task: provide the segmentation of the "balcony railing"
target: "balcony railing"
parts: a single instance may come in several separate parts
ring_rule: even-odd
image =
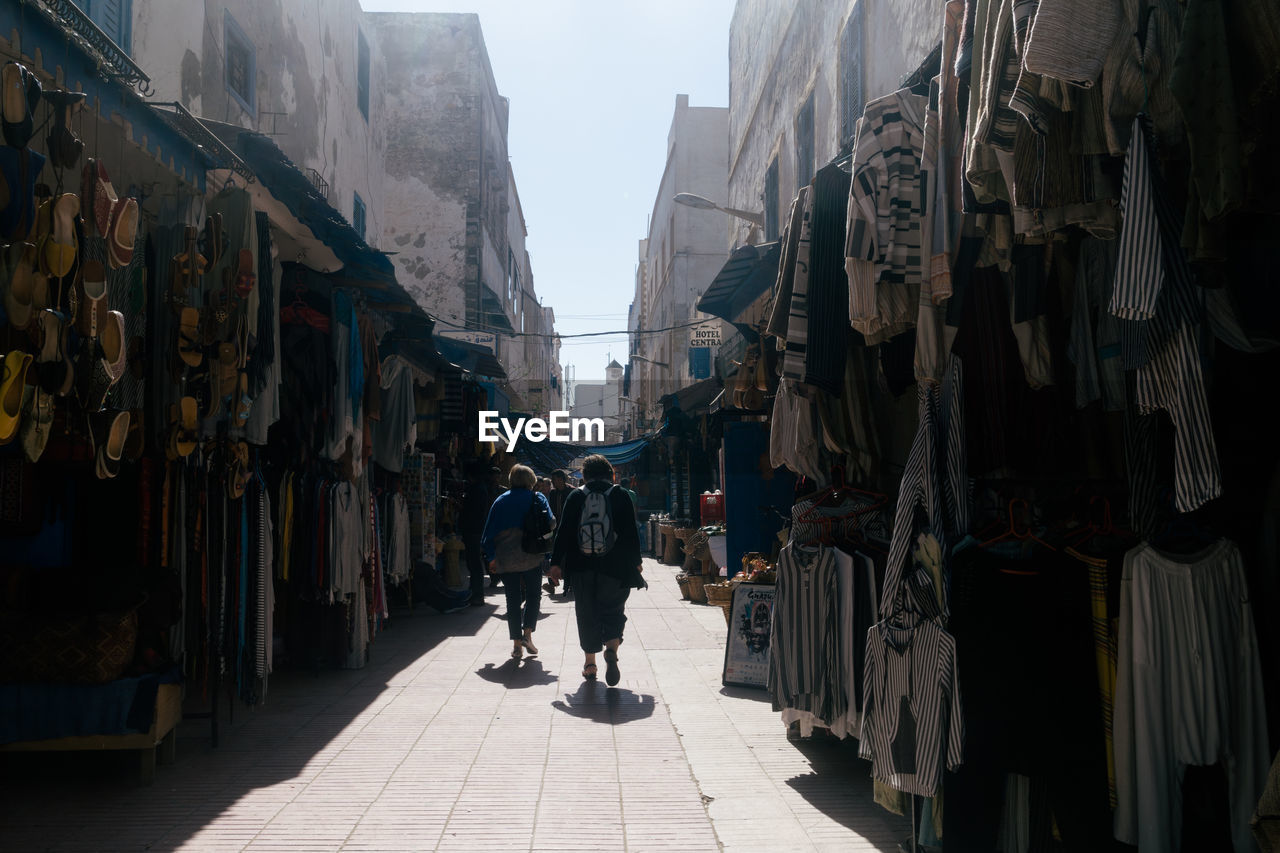
[[[78,42],[86,51],[97,58],[101,73],[130,87],[136,87],[142,95],[149,96],[153,93],[149,78],[124,50],[120,47],[88,17],[86,13],[71,0],[20,0],[23,4],[43,12],[74,41]]]

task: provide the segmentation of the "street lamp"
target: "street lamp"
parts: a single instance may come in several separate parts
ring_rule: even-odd
[[[633,354],[629,356],[631,360],[645,362],[659,367],[670,368],[669,364],[662,362],[653,360],[638,354]]]
[[[718,210],[732,216],[746,221],[761,227],[765,226],[765,217],[763,213],[758,213],[722,206],[707,198],[692,193],[682,192],[673,196],[673,201],[680,204],[703,210]]]

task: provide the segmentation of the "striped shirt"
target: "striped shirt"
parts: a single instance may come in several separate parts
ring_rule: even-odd
[[[843,717],[847,710],[846,665],[842,658],[842,644],[839,639],[839,598],[835,550],[826,547],[808,548],[792,543],[783,548],[778,560],[771,639],[770,667],[767,682],[775,711],[790,708],[810,712],[824,725]]]
[[[784,349],[782,375],[801,383],[805,377],[808,345],[808,287],[812,230],[813,202],[812,194],[807,187],[801,190],[802,201],[797,198],[797,204],[803,204],[796,244],[794,272],[792,278],[792,293],[789,301],[786,340]]]
[[[962,702],[958,684],[955,640],[934,620],[923,620],[911,627],[897,628],[880,621],[867,634],[863,696],[864,702],[859,755],[872,761],[872,777],[899,790],[923,796],[933,796],[940,788],[943,766],[954,771],[962,764],[964,743]]]
[[[926,270],[924,231],[929,176],[924,172],[924,131],[928,99],[904,89],[868,103],[859,123],[852,164],[853,172],[849,196],[845,254],[850,290],[850,323],[872,343],[883,341],[915,325],[920,290]]]
[[[766,332],[777,339],[779,349],[783,349],[788,330],[789,312],[793,291],[796,255],[805,203],[808,187],[802,188],[796,198],[792,201],[786,224],[780,239],[780,255],[777,280],[774,289],[774,300]]]
[[[1168,200],[1152,162],[1155,157],[1148,122],[1140,115],[1134,122],[1122,196],[1123,221],[1110,312],[1121,318],[1121,349],[1125,368],[1137,368],[1134,401],[1140,415],[1149,416],[1163,408],[1175,427],[1174,470],[1176,508],[1187,513],[1221,494],[1221,477],[1212,424],[1209,413],[1200,353],[1200,327],[1205,315],[1203,292],[1196,286],[1180,240],[1181,222]],[[1135,471],[1131,465],[1131,480],[1152,477],[1149,472]],[[1134,461],[1149,463],[1153,456],[1144,450]]]

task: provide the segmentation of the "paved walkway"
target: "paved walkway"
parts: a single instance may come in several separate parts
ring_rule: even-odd
[[[856,760],[853,741],[790,743],[762,691],[720,686],[725,626],[720,609],[681,602],[672,569],[647,560],[648,590],[634,594],[627,608],[630,620],[620,659],[623,679],[616,689],[582,681],[571,602],[547,602],[536,638],[542,655],[514,664],[500,603],[444,617],[424,608],[402,618],[374,644],[371,665],[360,671],[276,675],[265,704],[253,712],[239,709],[218,750],[208,749],[206,722],[186,722],[180,730],[177,765],[159,768],[149,789],[122,784],[132,766],[123,754],[0,755],[0,851],[200,850],[299,851],[733,851],[896,850],[907,824],[872,804],[866,763]]]

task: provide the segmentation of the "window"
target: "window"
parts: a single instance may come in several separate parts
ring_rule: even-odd
[[[354,193],[352,223],[353,227],[362,239],[366,239],[366,206],[358,193]]]
[[[85,13],[96,26],[100,29],[119,47],[127,54],[131,48],[131,27],[132,15],[131,10],[132,0],[74,0],[75,4]]]
[[[778,239],[780,232],[779,215],[778,211],[779,201],[779,185],[778,160],[776,155],[770,163],[766,173],[764,195],[765,231],[765,241],[772,241]]]
[[[226,79],[226,86],[232,97],[251,115],[256,115],[256,47],[236,22],[229,11],[225,13]]]
[[[841,148],[846,148],[853,140],[857,122],[860,118],[865,104],[863,86],[863,5],[866,0],[860,0],[855,5],[841,37],[839,65],[840,121],[840,138]]]
[[[814,119],[814,95],[811,91],[801,108],[797,117],[796,126],[797,182],[798,187],[808,186],[813,177],[815,164]]]
[[[367,121],[369,117],[370,86],[370,53],[368,43],[363,33],[358,30],[357,79],[357,92],[358,106],[362,114]]]
[[[689,376],[694,379],[705,379],[711,376],[712,351],[710,347],[691,347],[688,352],[689,362]]]

